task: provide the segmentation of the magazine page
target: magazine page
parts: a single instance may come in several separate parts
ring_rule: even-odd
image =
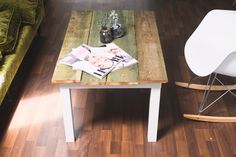
[[[114,71],[118,69],[132,65],[138,63],[138,61],[131,56],[126,52],[115,44],[113,43],[108,43],[110,44],[106,44],[106,47],[109,49],[110,53],[114,54],[117,57],[122,59],[122,61],[112,70]]]
[[[119,64],[122,60],[111,53],[109,53],[107,48],[102,48],[104,47],[97,48],[91,47],[87,45],[82,45],[77,48],[72,50],[72,54],[79,60],[72,64],[74,70],[80,69],[88,73],[101,79],[105,76],[115,68],[117,64]]]
[[[60,59],[60,61],[58,61],[62,64],[66,64],[65,65],[71,66],[76,62],[79,60],[79,59],[75,57],[72,53],[69,53],[69,54]]]
[[[76,48],[73,48],[72,50],[69,54],[65,56],[60,59],[60,63],[71,66],[73,66],[74,63],[84,58],[84,56],[91,52],[90,47],[88,45],[84,45],[84,44]]]

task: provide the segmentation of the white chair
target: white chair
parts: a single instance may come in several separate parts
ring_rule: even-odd
[[[189,84],[178,82],[175,84],[182,86],[197,89],[203,89],[205,90],[199,110],[199,115],[195,115],[184,114],[184,117],[196,120],[215,122],[236,122],[236,117],[220,117],[204,116],[200,115],[200,114],[213,105],[213,104],[227,93],[231,93],[235,98],[236,96],[232,90],[236,90],[236,84],[228,86],[224,85],[217,77],[217,73],[218,74],[226,75],[232,77],[236,77],[236,11],[228,10],[212,10],[207,14],[196,29],[189,38],[186,43],[184,51],[187,64],[193,73],[200,77],[204,77],[209,75],[207,85],[203,85]],[[222,88],[225,90],[223,94],[214,101],[206,105],[206,101],[209,94],[211,90],[222,90]],[[213,82],[217,81],[223,86],[215,86]]]

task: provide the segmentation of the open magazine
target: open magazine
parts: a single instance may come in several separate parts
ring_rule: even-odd
[[[113,43],[111,43],[105,45],[101,47],[92,47],[88,45],[83,44],[77,48],[73,48],[71,52],[67,55],[60,59],[60,63],[65,64],[71,66],[74,70],[78,70],[79,69],[84,71],[88,73],[101,79],[105,76],[112,71],[125,67],[132,65],[138,62],[137,61],[137,60],[131,57],[130,55]]]

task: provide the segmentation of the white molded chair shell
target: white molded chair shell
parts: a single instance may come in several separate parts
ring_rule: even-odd
[[[217,73],[233,77],[236,77],[236,52],[234,52],[232,53],[226,57],[226,58],[215,71]]]
[[[214,72],[229,76],[236,77],[236,11],[228,10],[212,10],[207,14],[197,28],[186,42],[184,52],[185,50],[185,57],[186,61],[192,72],[199,76],[203,77],[208,75]]]

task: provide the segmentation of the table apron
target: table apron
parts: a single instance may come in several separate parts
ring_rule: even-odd
[[[107,89],[105,88],[114,89],[119,89],[123,88],[125,89],[132,88],[130,89],[135,88],[161,88],[161,83],[154,83],[152,84],[143,84],[127,85],[87,85],[71,84],[60,84],[60,87],[63,88],[67,88],[74,89],[72,88],[81,89]]]

